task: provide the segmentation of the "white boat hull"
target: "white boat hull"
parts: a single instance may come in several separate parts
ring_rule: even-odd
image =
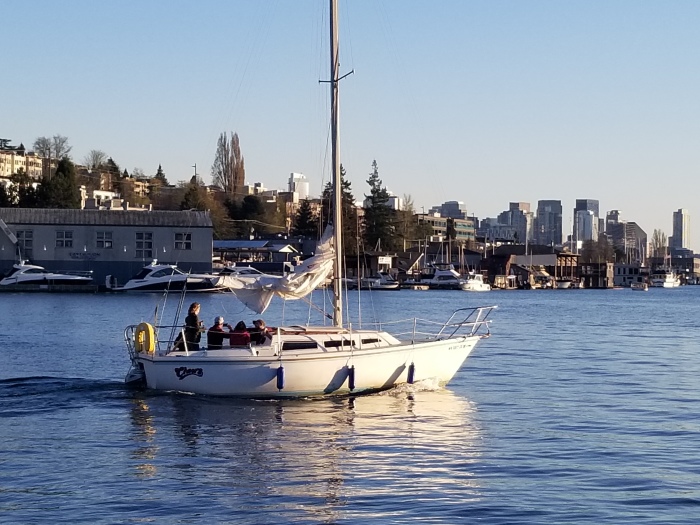
[[[286,351],[281,359],[275,356],[256,356],[246,349],[203,350],[185,355],[172,355],[163,356],[139,354],[137,361],[144,373],[147,388],[209,395],[266,398],[344,395],[389,389],[399,384],[429,379],[445,384],[455,375],[483,335],[472,335],[431,342],[398,344],[390,347],[348,350],[312,350]],[[283,370],[282,386],[278,381],[280,366]],[[352,379],[355,386],[351,389]]]
[[[478,282],[473,282],[467,281],[460,286],[463,291],[478,292],[483,292],[490,291],[491,287],[488,283]]]

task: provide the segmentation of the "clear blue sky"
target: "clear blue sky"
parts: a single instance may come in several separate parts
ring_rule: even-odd
[[[397,195],[410,194],[418,208],[461,199],[477,217],[495,216],[512,201],[563,200],[565,230],[576,198],[598,198],[602,211],[621,209],[625,219],[637,221],[650,237],[656,227],[671,235],[672,211],[682,207],[691,212],[691,248],[700,249],[700,207],[695,205],[700,193],[700,1],[486,1],[340,0],[342,71],[356,70],[341,86],[341,156],[357,198],[368,190],[365,181],[376,158],[384,184]],[[0,137],[30,146],[37,136],[60,134],[69,137],[77,163],[92,149],[102,149],[127,171],[137,167],[152,175],[161,163],[171,183],[191,177],[195,162],[199,173],[208,182],[218,136],[225,130],[239,133],[248,182],[262,182],[269,188],[284,188],[290,171],[306,174],[316,195],[328,177],[328,86],[317,81],[328,78],[327,0],[265,1],[33,1],[4,0],[0,6],[5,15],[0,36],[4,56],[3,77],[0,83]]]

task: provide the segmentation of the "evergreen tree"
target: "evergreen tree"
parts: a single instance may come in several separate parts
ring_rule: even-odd
[[[8,189],[7,194],[11,207],[28,208],[35,208],[38,206],[37,197],[37,192],[33,185],[34,181],[29,176],[22,168],[10,177],[12,184]]]
[[[313,213],[309,199],[303,199],[295,216],[294,225],[292,229],[292,235],[304,238],[310,239],[317,238],[319,229],[318,226],[318,218]]]
[[[64,157],[58,164],[55,174],[51,177],[44,176],[36,193],[38,207],[51,208],[74,209],[79,209],[81,205],[81,197],[76,178],[76,171],[73,163],[68,158]]]
[[[195,176],[193,176],[189,183],[186,186],[186,190],[182,201],[180,205],[180,210],[193,210],[191,209],[202,211],[208,209],[206,195],[204,188],[200,186]]]
[[[158,181],[161,185],[165,186],[169,185],[168,181],[162,169],[162,166],[159,164],[157,171],[154,177],[155,181]]]
[[[11,206],[10,197],[4,184],[0,184],[0,208],[12,207]]]
[[[372,171],[367,182],[370,187],[370,194],[365,196],[368,202],[366,203],[364,217],[364,238],[367,248],[372,249],[376,249],[379,245],[384,250],[394,249],[395,242],[394,233],[395,214],[393,209],[388,205],[389,199],[389,194],[378,175],[378,166],[375,159],[372,164]]]
[[[346,178],[346,173],[344,168],[341,164],[342,212],[344,253],[350,255],[357,255],[358,221],[357,210],[355,204],[355,200],[351,190],[351,184]],[[331,222],[333,201],[332,184],[330,181],[325,187],[322,196],[321,222],[322,229]]]

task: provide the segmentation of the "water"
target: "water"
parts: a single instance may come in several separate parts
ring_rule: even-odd
[[[157,306],[170,322],[178,300],[172,296],[163,309],[160,296],[2,294],[0,324],[0,523],[75,523],[396,524],[414,522],[434,524],[649,523],[696,523],[700,514],[699,397],[700,357],[697,346],[700,286],[650,292],[577,290],[487,293],[399,291],[362,295],[366,322],[382,310],[391,318],[414,316],[445,318],[454,307],[497,303],[491,339],[482,342],[447,389],[425,384],[352,399],[280,401],[246,401],[130,390],[121,383],[129,365],[122,334],[125,324],[152,319]],[[228,322],[255,318],[238,303],[220,295],[198,295],[206,323],[222,313]],[[266,320],[318,318],[302,301],[273,306],[265,315]]]

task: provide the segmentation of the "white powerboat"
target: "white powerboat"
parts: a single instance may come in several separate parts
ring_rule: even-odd
[[[464,283],[464,280],[451,264],[436,264],[432,277],[428,279],[423,279],[422,282],[428,284],[430,289],[457,290],[461,290]]]
[[[648,291],[649,287],[647,283],[645,282],[633,282],[630,284],[630,288],[634,291]]]
[[[144,267],[138,274],[121,286],[116,285],[111,275],[106,277],[106,287],[109,291],[120,292],[162,292],[166,290],[175,291],[185,290],[194,292],[211,291],[223,291],[222,287],[215,285],[213,281],[217,276],[210,274],[190,274],[178,269],[176,265],[160,264],[154,259],[150,264]]]
[[[362,289],[375,290],[398,290],[400,285],[392,276],[385,272],[378,272],[374,277],[365,277],[360,280],[361,286]]]
[[[656,269],[650,276],[649,281],[652,287],[671,288],[680,286],[680,279],[673,270],[667,269]]]
[[[558,289],[571,289],[573,284],[574,284],[572,280],[573,279],[561,278],[557,278],[554,283],[555,288]]]
[[[485,282],[482,274],[470,273],[467,279],[464,280],[460,288],[465,291],[472,291],[481,292],[490,291],[491,287],[489,283]]]
[[[92,284],[93,280],[91,272],[50,272],[40,266],[30,264],[25,261],[21,261],[13,266],[13,267],[4,278],[0,281],[0,285],[5,286],[13,285],[18,287],[24,285],[60,285],[64,286],[77,285],[87,285]]]
[[[172,327],[155,326],[145,322],[127,327],[124,333],[132,367],[124,380],[128,382],[142,382],[151,389],[210,395],[267,398],[350,395],[386,390],[398,385],[424,380],[432,380],[444,385],[454,377],[479,341],[490,336],[488,316],[496,307],[490,306],[457,310],[443,323],[410,319],[390,332],[383,329],[355,329],[344,321],[346,304],[344,298],[342,253],[333,247],[342,246],[342,217],[340,161],[338,153],[338,85],[340,79],[337,34],[337,0],[331,0],[331,143],[333,203],[332,224],[312,257],[302,262],[293,273],[283,276],[264,276],[250,283],[233,276],[220,276],[214,283],[230,288],[243,303],[256,312],[262,313],[275,296],[289,300],[308,299],[311,292],[333,275],[332,326],[278,326],[262,344],[225,347],[217,350],[189,350],[186,344],[173,351]]]

